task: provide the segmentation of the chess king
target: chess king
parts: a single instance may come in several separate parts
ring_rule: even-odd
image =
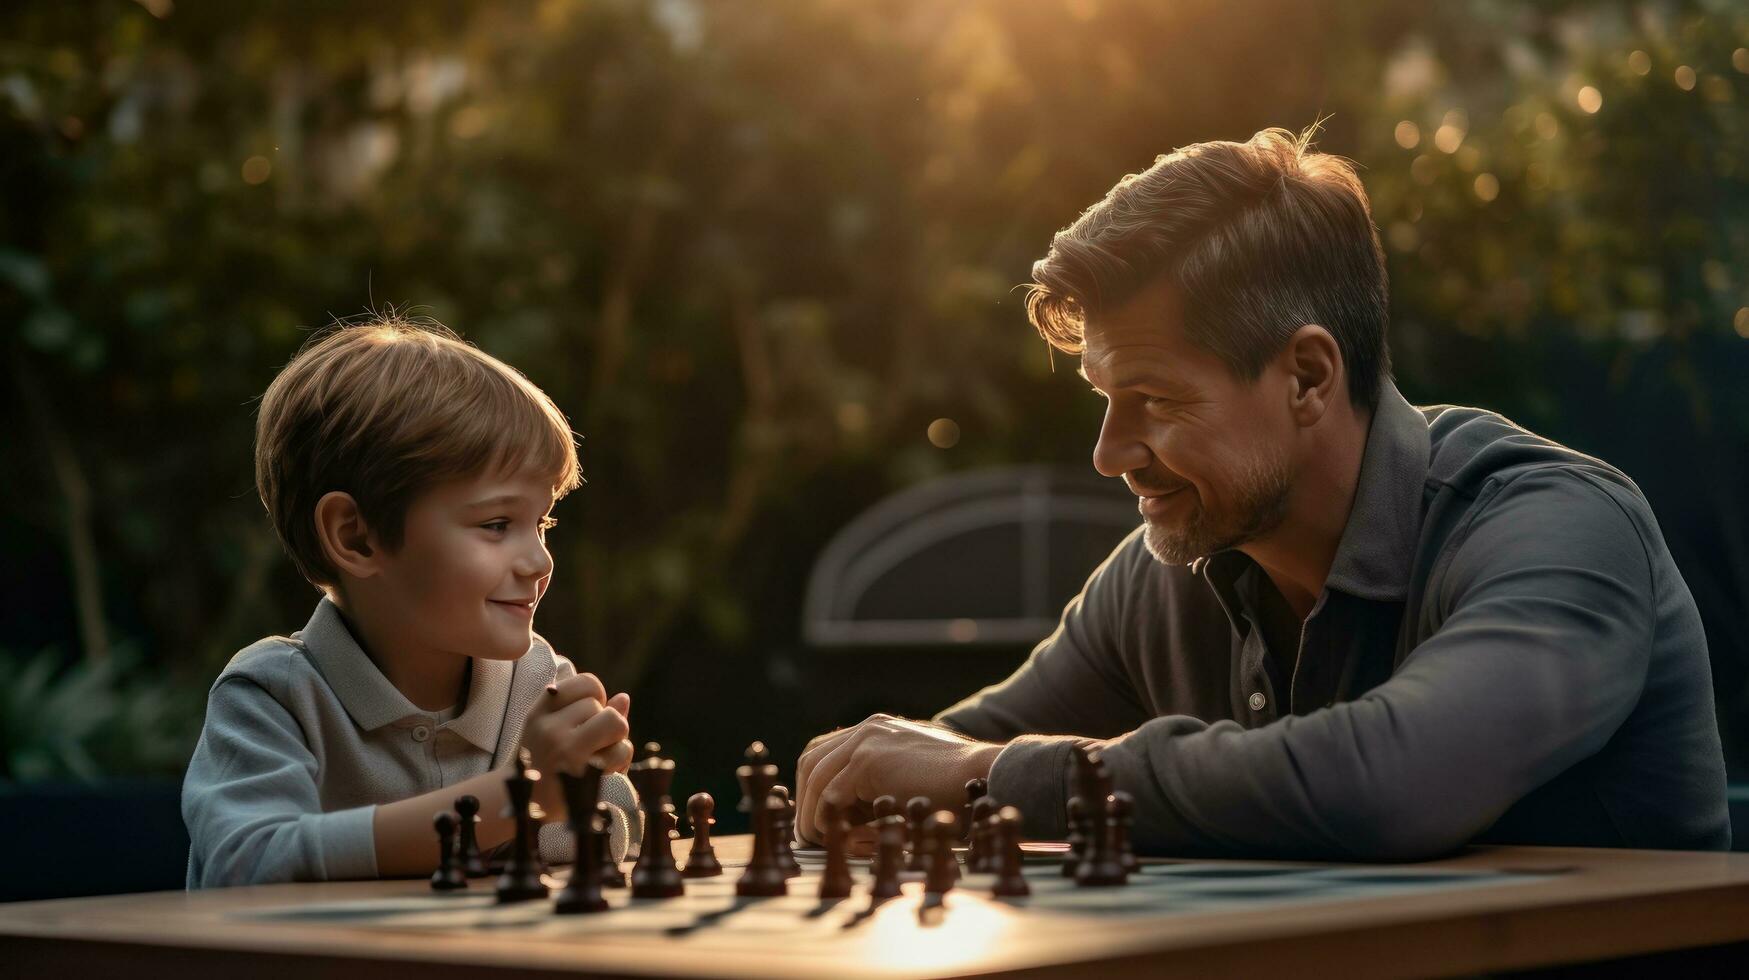
[[[1073,356],[1105,409],[1092,464],[1136,494],[1141,521],[1064,609],[1058,627],[1011,676],[923,722],[881,715],[811,740],[798,762],[799,834],[819,841],[825,806],[862,806],[885,794],[959,805],[968,779],[987,777],[990,797],[1020,809],[1029,838],[1062,838],[1074,747],[1096,748],[1117,789],[1133,796],[1133,842],[1138,852],[1415,860],[1471,842],[1696,849],[1729,847],[1725,779],[1706,644],[1697,610],[1641,491],[1620,471],[1478,408],[1410,405],[1390,378],[1386,265],[1367,197],[1352,165],[1283,130],[1264,130],[1245,142],[1196,143],[1124,178],[1055,238],[1033,270],[1028,319],[1053,349]]]

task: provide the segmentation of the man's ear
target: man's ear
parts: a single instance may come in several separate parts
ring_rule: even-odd
[[[376,574],[381,550],[364,520],[356,501],[350,494],[339,491],[331,491],[321,497],[315,508],[315,523],[317,535],[327,559],[336,570],[359,579]]]
[[[1331,333],[1323,325],[1307,324],[1297,329],[1282,350],[1280,363],[1293,384],[1290,390],[1290,410],[1299,425],[1308,427],[1317,423],[1344,392],[1345,373],[1339,346]]]

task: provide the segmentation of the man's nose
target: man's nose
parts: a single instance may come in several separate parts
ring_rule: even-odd
[[[1093,454],[1093,463],[1097,472],[1106,477],[1117,478],[1128,472],[1147,468],[1152,458],[1151,450],[1130,429],[1115,407],[1108,405]]]

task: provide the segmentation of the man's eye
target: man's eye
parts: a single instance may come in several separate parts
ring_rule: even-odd
[[[1158,407],[1172,404],[1173,400],[1169,398],[1154,396],[1144,396],[1144,404],[1149,407]]]

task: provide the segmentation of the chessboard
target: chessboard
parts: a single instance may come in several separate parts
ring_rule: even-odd
[[[849,898],[819,900],[820,861],[805,851],[784,896],[737,897],[734,886],[754,850],[750,836],[718,837],[723,876],[686,881],[680,898],[640,899],[611,888],[607,912],[556,916],[552,900],[497,904],[489,879],[443,894],[421,880],[295,884],[0,905],[0,950],[16,976],[365,977],[453,970],[471,977],[604,976],[887,978],[891,977],[1332,974],[1365,977],[1488,972],[1749,940],[1749,855],[1552,848],[1479,847],[1440,862],[1390,866],[1147,859],[1122,887],[1082,887],[1062,875],[1058,857],[1032,853],[1022,868],[1032,894],[1021,898],[993,898],[988,874],[963,874],[945,894],[928,896],[923,879],[907,875],[896,897],[872,903],[869,871],[858,866]],[[555,895],[566,881],[563,869],[545,876]]]

